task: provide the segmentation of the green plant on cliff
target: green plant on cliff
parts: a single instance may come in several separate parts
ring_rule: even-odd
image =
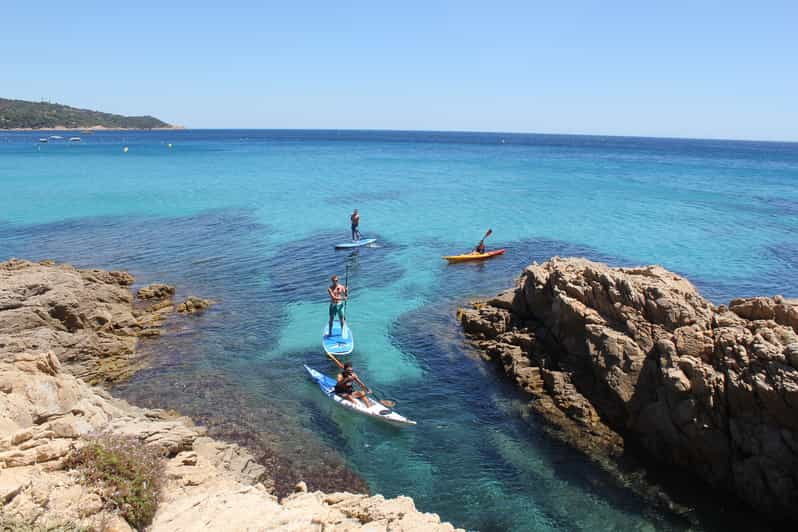
[[[106,435],[101,435],[90,440],[87,444],[71,453],[66,461],[67,467],[74,468],[81,472],[86,483],[99,488],[107,506],[117,511],[132,526],[140,531],[151,523],[157,509],[164,476],[164,463],[163,454],[160,449],[144,445],[137,438]]]

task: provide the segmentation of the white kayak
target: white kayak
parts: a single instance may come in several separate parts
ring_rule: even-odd
[[[318,385],[324,394],[339,405],[350,410],[396,425],[416,425],[416,422],[408,419],[391,409],[386,407],[375,400],[370,398],[371,406],[367,408],[361,400],[357,400],[353,403],[338,396],[334,391],[336,380],[305,365],[303,365],[312,378]]]
[[[335,245],[335,249],[340,249],[355,248],[365,246],[376,242],[377,238],[368,238],[366,239],[354,240],[350,242],[340,243]]]

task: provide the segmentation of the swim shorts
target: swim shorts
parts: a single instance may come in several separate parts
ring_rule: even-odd
[[[330,319],[334,319],[337,315],[341,320],[345,319],[343,308],[345,303],[341,302],[339,303],[331,303],[329,306],[329,315]]]

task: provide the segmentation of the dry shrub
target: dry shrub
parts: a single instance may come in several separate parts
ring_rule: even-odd
[[[145,445],[133,437],[101,435],[91,439],[87,444],[71,453],[66,462],[67,467],[74,468],[81,472],[86,483],[98,487],[109,509],[116,510],[134,528],[141,530],[151,523],[157,508],[163,481],[164,464],[163,453],[160,449]]]

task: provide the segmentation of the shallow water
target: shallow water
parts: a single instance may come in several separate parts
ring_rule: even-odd
[[[140,282],[165,281],[178,285],[180,297],[192,293],[220,302],[196,320],[172,319],[162,340],[143,343],[154,365],[115,391],[141,404],[178,408],[220,434],[252,445],[275,470],[276,489],[285,491],[300,477],[319,488],[362,487],[388,495],[411,494],[418,507],[469,528],[483,530],[578,530],[681,529],[688,525],[615,485],[600,469],[544,434],[537,419],[525,410],[523,397],[466,348],[453,316],[459,303],[509,287],[524,265],[556,255],[581,255],[618,265],[656,262],[687,276],[713,301],[758,294],[798,295],[798,144],[524,135],[360,132],[180,131],[94,133],[79,144],[35,144],[41,133],[0,133],[0,257],[52,258],[81,265],[130,270]],[[320,349],[320,332],[326,317],[325,287],[330,274],[344,275],[348,268],[352,297],[348,310],[357,348],[352,358],[361,376],[420,426],[404,431],[334,408],[302,373],[302,362],[332,373]],[[506,255],[483,264],[448,265],[438,257],[468,249],[489,226],[495,231],[488,244],[509,248]],[[354,206],[361,209],[363,234],[379,238],[377,246],[353,252],[333,250],[333,244],[348,237],[348,216]],[[736,524],[698,511],[699,528],[720,529]],[[744,526],[733,509],[718,506],[718,514],[729,513]]]

